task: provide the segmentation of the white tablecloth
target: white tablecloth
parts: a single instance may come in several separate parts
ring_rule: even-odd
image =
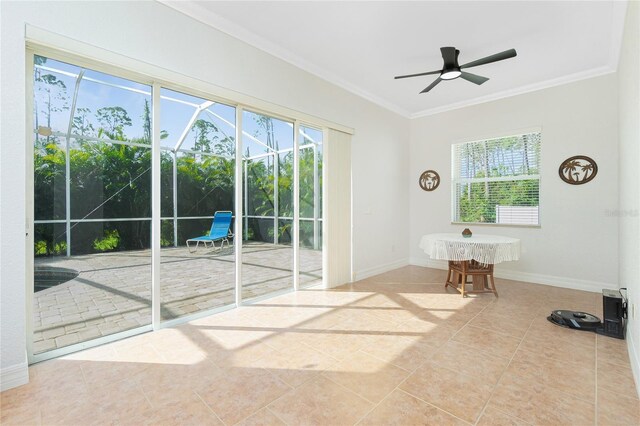
[[[443,233],[441,234],[432,234],[424,235],[421,240],[419,245],[432,259],[457,261],[474,260],[483,264],[496,264],[501,262],[518,260],[520,255],[520,240],[514,238],[492,235],[474,234],[469,238],[465,238],[460,234]]]

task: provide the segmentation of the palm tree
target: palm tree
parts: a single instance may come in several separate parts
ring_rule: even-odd
[[[573,175],[576,171],[579,166],[581,165],[579,161],[575,160],[573,160],[566,162],[563,166],[563,173],[567,173],[568,180],[573,182],[577,181],[576,180]]]
[[[594,168],[593,164],[588,163],[586,164],[581,166],[581,170],[585,173],[584,174],[583,180],[587,180],[589,176],[589,172],[593,172]]]

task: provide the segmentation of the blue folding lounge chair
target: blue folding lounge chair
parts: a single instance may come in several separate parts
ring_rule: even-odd
[[[209,235],[188,239],[186,242],[189,252],[194,253],[201,242],[202,242],[206,249],[209,242],[212,248],[216,248],[215,243],[217,241],[221,241],[221,246],[217,249],[222,249],[225,242],[230,245],[229,240],[233,235],[230,228],[232,217],[232,211],[216,211],[213,220]],[[190,242],[196,242],[193,252],[191,249]]]

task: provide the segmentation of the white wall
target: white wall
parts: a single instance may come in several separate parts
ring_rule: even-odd
[[[469,226],[474,233],[497,234],[520,238],[522,243],[521,261],[498,264],[496,275],[515,279],[599,291],[605,287],[618,288],[618,217],[610,212],[617,210],[618,199],[617,92],[616,77],[612,74],[414,120],[411,124],[410,169],[410,246],[412,264],[429,264],[428,257],[418,247],[420,237],[424,234],[440,232],[461,232],[464,226],[451,225],[451,144],[464,139],[471,140],[488,136],[507,135],[512,131],[534,127],[542,127],[541,170],[541,228],[487,226]],[[583,154],[597,161],[599,169],[597,177],[588,184],[576,186],[565,184],[558,176],[559,165],[568,157]],[[417,179],[424,169],[433,169],[440,173],[441,185],[435,192],[424,192],[418,187]],[[463,81],[455,81],[451,84],[468,84]]]
[[[409,120],[381,108],[314,76],[155,2],[2,2],[1,7],[1,100],[2,116],[0,169],[1,173],[1,260],[0,373],[25,362],[25,249],[25,184],[25,142],[25,23],[141,61],[354,128],[352,141],[354,270],[360,277],[406,263],[408,256],[408,197],[406,164],[408,155]]]
[[[637,168],[640,163],[640,17],[640,2],[629,2],[628,7],[623,41],[618,72],[619,104],[619,136],[620,140],[619,165],[619,210],[620,214],[619,241],[619,267],[620,287],[628,287],[629,305],[630,309],[627,336],[631,362],[634,372],[637,389],[640,395],[640,284],[638,280],[640,275],[640,175]],[[635,306],[635,317],[633,312]]]

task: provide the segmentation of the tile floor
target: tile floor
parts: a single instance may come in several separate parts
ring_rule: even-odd
[[[143,335],[32,366],[30,384],[1,393],[1,424],[91,425],[112,424],[250,425],[451,424],[504,425],[640,425],[640,406],[624,341],[556,327],[545,319],[552,308],[579,309],[601,315],[601,298],[598,294],[497,279],[498,300],[489,293],[465,298],[443,287],[444,271],[408,266],[331,291],[311,289],[285,295],[169,329]]]

